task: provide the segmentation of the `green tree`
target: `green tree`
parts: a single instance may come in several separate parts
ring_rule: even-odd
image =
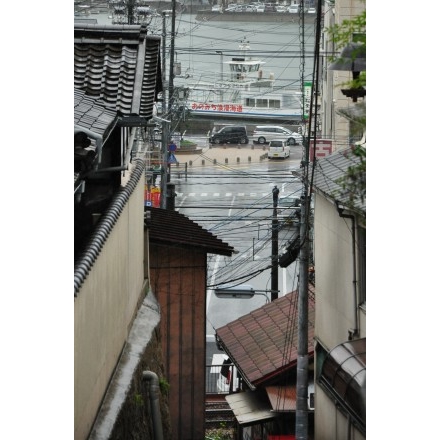
[[[339,54],[349,43],[358,43],[357,49],[353,51],[352,56],[354,60],[361,50],[364,55],[366,52],[366,10],[350,19],[343,20],[340,24],[336,24],[326,29],[325,30],[334,44],[335,51]],[[365,145],[356,142],[352,147],[351,153],[358,159],[358,165],[349,168],[346,174],[339,182],[342,188],[341,192],[349,195],[350,202],[353,206],[357,200],[364,201],[366,196],[366,150]],[[350,120],[354,134],[365,133],[366,129],[366,110],[365,101],[355,104],[354,109],[349,113],[342,109],[338,111],[339,114]],[[366,71],[362,71],[351,80],[341,85],[348,87],[350,89],[357,89],[366,88]],[[338,61],[338,56],[330,57],[330,61]]]

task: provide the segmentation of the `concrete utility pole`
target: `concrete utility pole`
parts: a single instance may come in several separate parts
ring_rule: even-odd
[[[297,440],[308,440],[308,366],[309,362],[308,349],[308,309],[309,257],[310,248],[309,241],[310,191],[313,180],[313,171],[310,179],[309,174],[310,150],[310,133],[312,132],[311,121],[314,120],[313,137],[313,145],[316,145],[318,103],[317,82],[319,67],[319,59],[321,28],[321,18],[322,4],[318,2],[316,27],[315,32],[314,66],[313,70],[310,105],[309,113],[307,136],[304,140],[304,155],[302,163],[303,171],[303,201],[301,212],[300,243],[301,244],[300,253],[299,281],[298,294],[298,346],[297,369],[297,395],[295,436]],[[304,17],[303,0],[301,0],[299,9],[300,15],[300,24],[304,25]],[[304,56],[304,48],[300,52]]]
[[[165,85],[166,81],[166,18],[171,11],[167,10],[163,10],[162,13],[162,81],[163,85],[162,98],[162,114],[166,116],[167,110],[166,89]]]
[[[168,109],[171,113],[172,111],[174,98],[173,93],[174,95],[174,62],[175,40],[175,30],[176,8],[176,0],[172,0],[172,14],[171,33],[170,56],[169,80],[168,103]],[[169,119],[172,119],[170,112]]]
[[[307,399],[308,387],[308,272],[309,258],[308,225],[309,216],[308,183],[309,138],[303,137],[303,159],[302,163],[303,169],[303,199],[301,207],[300,236],[299,270],[298,293],[298,323],[297,364],[297,397],[295,417],[295,435],[297,440],[308,440],[308,403]],[[309,110],[305,108],[304,91],[304,73],[305,57],[304,34],[304,0],[300,0],[299,4],[300,38],[300,47],[301,55],[300,66],[303,109],[303,119],[306,112],[309,114],[309,122],[311,116]]]
[[[308,187],[307,180],[304,178],[304,198],[301,208],[300,239],[301,247],[299,257],[298,307],[298,346],[297,369],[297,393],[296,416],[296,439],[308,440],[308,366],[309,362],[308,351],[308,277],[309,255],[309,229],[308,225],[309,217],[309,206]],[[308,141],[306,141],[306,154],[308,154]]]
[[[275,185],[272,191],[273,195],[273,205],[272,228],[272,249],[271,258],[272,262],[271,269],[271,302],[278,298],[278,225],[277,212],[279,189]]]

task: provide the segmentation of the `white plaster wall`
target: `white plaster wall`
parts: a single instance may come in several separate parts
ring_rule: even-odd
[[[141,179],[123,210],[79,292],[74,304],[74,331],[75,343],[74,350],[75,358],[74,381],[75,395],[74,410],[75,440],[85,440],[90,430],[109,381],[122,350],[133,319],[136,313],[144,279],[143,268],[143,203],[144,181]]]
[[[315,321],[315,337],[329,350],[350,338],[347,330],[355,328],[353,281],[352,224],[351,219],[340,218],[334,204],[316,193],[315,198],[315,296],[316,300]],[[315,388],[315,438],[322,440],[347,439],[348,422],[346,417],[338,410],[318,384]],[[360,328],[360,337],[366,337],[365,320],[365,314],[361,311]],[[365,438],[356,429],[350,428],[352,432],[351,439],[356,440]]]
[[[315,335],[330,348],[348,339],[348,330],[355,327],[354,312],[353,279],[353,255],[352,251],[351,220],[340,218],[335,205],[316,193],[315,206],[315,285],[316,304]]]

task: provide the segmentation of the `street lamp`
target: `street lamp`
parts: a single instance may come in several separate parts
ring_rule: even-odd
[[[218,298],[228,298],[249,299],[256,295],[263,295],[266,299],[266,303],[270,302],[266,292],[272,292],[269,290],[255,290],[252,285],[244,284],[243,285],[231,286],[220,288],[213,289],[215,294]]]

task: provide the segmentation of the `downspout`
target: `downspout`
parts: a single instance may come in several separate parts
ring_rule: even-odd
[[[160,390],[158,376],[154,372],[150,371],[143,371],[143,380],[149,381],[149,394],[150,404],[153,422],[153,430],[154,440],[163,440],[163,435],[161,417],[160,409],[159,404],[159,396]]]
[[[344,207],[340,205],[340,201],[335,201],[338,213],[341,218],[348,218],[352,220],[352,248],[353,270],[353,298],[354,302],[353,306],[355,329],[348,329],[349,336],[349,340],[359,336],[358,314],[357,299],[357,288],[356,265],[356,247],[355,224],[355,216],[353,215],[343,213]]]
[[[96,142],[96,150],[98,154],[98,161],[95,167],[97,169],[99,164],[100,164],[102,156],[102,152],[103,138],[102,136],[92,131],[77,125],[75,125],[74,128],[74,133],[80,132],[84,132],[87,136],[95,140]]]

